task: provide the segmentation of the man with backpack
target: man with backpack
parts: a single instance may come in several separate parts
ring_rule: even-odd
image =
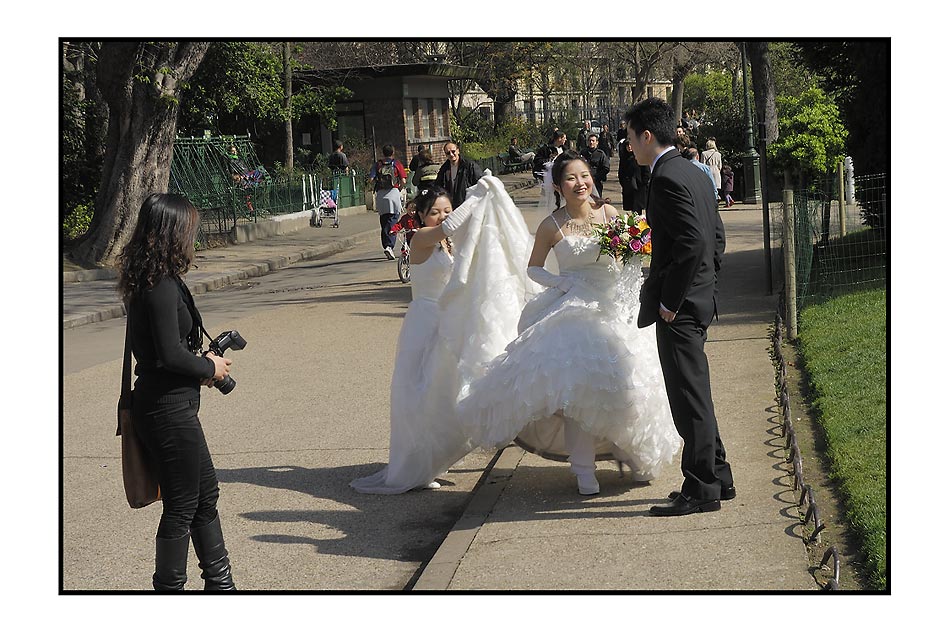
[[[406,181],[407,175],[405,168],[394,156],[394,147],[390,144],[383,146],[383,158],[375,163],[369,174],[374,183],[375,203],[379,217],[381,229],[381,242],[385,256],[390,260],[395,260],[393,249],[397,238],[390,231],[402,213],[402,200],[400,190]]]
[[[441,167],[434,184],[447,190],[451,196],[453,210],[461,205],[465,200],[467,188],[476,184],[483,174],[482,168],[475,162],[462,158],[457,144],[450,141],[443,146],[447,159]]]

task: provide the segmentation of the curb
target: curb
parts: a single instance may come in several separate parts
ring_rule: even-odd
[[[479,530],[493,510],[494,506],[507,486],[515,470],[526,453],[524,449],[512,444],[499,451],[487,468],[482,478],[478,483],[467,506],[462,515],[452,528],[434,555],[427,564],[411,589],[413,591],[447,591],[462,560],[476,537]]]
[[[235,270],[222,272],[217,276],[198,282],[187,284],[193,295],[202,294],[237,282],[245,279],[257,277],[288,267],[297,262],[328,257],[352,248],[358,244],[379,234],[379,229],[371,229],[324,245],[303,250],[284,256],[279,256]],[[94,312],[76,315],[63,320],[63,329],[69,329],[88,324],[121,317],[126,314],[124,305],[117,305]]]
[[[64,271],[62,274],[62,283],[70,283],[92,281],[114,279],[118,276],[116,270],[109,268],[103,268],[101,269],[94,269],[74,271]]]

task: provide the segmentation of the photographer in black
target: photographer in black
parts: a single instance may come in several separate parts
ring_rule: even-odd
[[[182,590],[185,584],[189,541],[193,541],[206,590],[235,590],[216,505],[219,493],[217,477],[199,420],[200,385],[220,384],[229,376],[231,360],[216,354],[200,355],[203,327],[191,294],[181,278],[188,270],[194,256],[194,245],[199,219],[197,210],[184,196],[173,194],[150,194],[142,204],[133,235],[119,256],[119,291],[127,307],[130,346],[136,360],[132,412],[133,428],[145,447],[152,468],[157,474],[164,506],[157,533],[153,585],[156,590]]]

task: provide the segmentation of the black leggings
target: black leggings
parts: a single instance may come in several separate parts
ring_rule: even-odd
[[[157,403],[135,398],[133,404],[134,429],[142,440],[150,459],[157,470],[163,505],[163,511],[157,534],[159,538],[173,539],[185,536],[190,530],[210,523],[217,515],[218,483],[206,441],[197,416],[200,402],[199,398],[173,403]]]

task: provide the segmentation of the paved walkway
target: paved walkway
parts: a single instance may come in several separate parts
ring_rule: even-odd
[[[711,368],[713,394],[723,440],[735,474],[738,498],[724,503],[721,512],[666,518],[648,516],[648,507],[663,500],[682,481],[675,464],[650,485],[634,485],[628,478],[620,479],[611,463],[598,463],[602,493],[593,497],[580,497],[567,465],[547,461],[512,446],[503,450],[468,504],[466,512],[416,582],[414,590],[771,590],[816,590],[801,537],[796,493],[792,490],[775,408],[772,365],[769,354],[768,328],[775,310],[776,297],[766,295],[761,246],[761,212],[757,207],[738,205],[722,213],[728,237],[722,273],[720,320],[711,327],[706,348]],[[319,258],[348,248],[357,242],[378,239],[377,215],[368,213],[342,218],[340,229],[308,227],[291,235],[269,238],[201,253],[187,280],[195,293],[281,268],[299,260]],[[123,315],[111,279],[70,283],[63,285],[63,328]],[[509,190],[532,185],[531,173],[503,176]],[[604,194],[618,201],[621,196],[615,180],[610,180]]]
[[[512,446],[504,450],[462,518],[415,585],[415,590],[511,590],[666,591],[675,590],[810,591],[819,589],[808,568],[797,507],[797,495],[790,486],[779,419],[774,407],[774,374],[769,352],[768,327],[774,315],[776,298],[765,294],[764,260],[761,251],[761,209],[740,204],[722,213],[727,235],[727,247],[723,265],[719,321],[710,328],[706,349],[711,369],[713,396],[721,433],[736,480],[738,498],[723,503],[719,512],[678,517],[652,517],[647,511],[682,483],[678,465],[672,465],[648,486],[621,479],[611,463],[597,463],[601,495],[580,497],[567,465],[548,461]]]

